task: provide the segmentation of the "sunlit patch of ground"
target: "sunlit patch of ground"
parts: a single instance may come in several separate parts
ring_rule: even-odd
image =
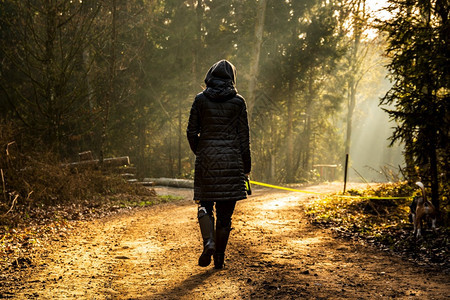
[[[308,249],[311,245],[323,243],[323,237],[319,236],[320,237],[313,237],[297,239],[293,239],[289,242],[291,243],[293,247],[300,249]]]

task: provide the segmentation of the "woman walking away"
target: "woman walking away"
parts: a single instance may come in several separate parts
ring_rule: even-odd
[[[187,131],[187,137],[191,148],[196,156],[194,186],[194,200],[199,203],[198,212],[198,220],[203,241],[203,251],[198,260],[199,266],[205,267],[209,265],[213,256],[215,269],[222,269],[224,264],[224,256],[231,228],[231,218],[237,201],[246,198],[246,188],[245,181],[251,170],[251,161],[248,123],[246,105],[244,98],[238,94],[235,87],[236,69],[228,60],[221,60],[213,65],[208,71],[205,79],[206,89],[196,96],[191,109]],[[216,228],[214,231],[214,203],[216,214]]]

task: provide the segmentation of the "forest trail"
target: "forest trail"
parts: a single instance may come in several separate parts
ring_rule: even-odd
[[[317,228],[307,223],[303,212],[305,205],[314,200],[310,195],[291,192],[280,192],[266,189],[257,191],[251,198],[237,203],[231,235],[226,257],[226,268],[218,271],[211,266],[203,268],[197,266],[198,256],[201,252],[200,234],[196,218],[197,206],[192,202],[192,190],[165,188],[158,188],[156,192],[185,196],[184,200],[131,211],[93,221],[80,223],[67,240],[55,246],[43,260],[45,264],[36,268],[27,280],[11,296],[15,299],[247,299],[382,299],[390,298],[407,299],[448,299],[449,280],[447,275],[416,267],[410,263],[358,243],[334,238],[329,230]],[[325,192],[341,190],[341,185],[323,185],[307,188],[312,191]]]

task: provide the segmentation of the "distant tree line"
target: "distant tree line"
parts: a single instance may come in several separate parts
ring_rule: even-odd
[[[78,152],[92,149],[97,157],[129,155],[142,176],[192,177],[194,160],[185,138],[185,130],[189,109],[196,93],[201,92],[205,73],[216,60],[224,58],[234,62],[238,71],[237,89],[247,100],[252,133],[253,173],[257,178],[274,182],[297,182],[311,179],[315,163],[334,164],[341,162],[348,148],[355,97],[359,82],[368,76],[368,66],[373,58],[368,53],[382,42],[365,35],[369,22],[364,0],[247,1],[229,0],[106,0],[84,1],[33,0],[21,1],[5,0],[0,3],[0,94],[0,118],[15,125],[17,143],[23,148],[54,152],[61,160],[75,159]],[[423,67],[429,73],[425,87],[416,83],[396,81],[395,87],[401,88],[413,84],[436,105],[448,90],[448,78],[436,77]],[[443,110],[439,116],[431,114],[432,108],[428,107],[430,114],[415,120],[422,125],[402,123],[412,128],[432,126],[425,120],[433,120],[433,131],[438,146],[437,126],[442,126]],[[427,29],[416,33],[411,22],[410,34],[435,34],[429,41],[445,37],[434,24],[441,16],[433,14]],[[405,24],[393,21],[386,27],[391,33],[388,41],[408,45],[409,41],[393,34]],[[385,104],[405,98],[393,90],[385,99]],[[404,140],[408,146],[407,157],[418,153],[408,140],[414,138],[412,133]],[[433,66],[442,68],[431,48],[426,48],[422,60],[432,55],[436,60]],[[395,74],[399,62],[392,46],[389,53],[394,56],[391,70]],[[444,148],[436,146],[436,161],[443,162]],[[398,105],[399,112],[410,113],[406,106]],[[350,129],[340,130],[347,121]],[[445,82],[446,86],[437,86],[436,81]],[[396,130],[395,139],[404,133]],[[349,112],[344,118],[342,111]]]

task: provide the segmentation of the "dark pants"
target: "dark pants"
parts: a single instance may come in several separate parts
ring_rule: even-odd
[[[223,227],[230,227],[231,225],[231,219],[236,203],[236,201],[216,201],[218,202],[208,201],[201,201],[199,206],[205,207],[206,210],[208,214],[213,215],[214,208],[214,204],[215,202],[216,215],[217,222]]]

